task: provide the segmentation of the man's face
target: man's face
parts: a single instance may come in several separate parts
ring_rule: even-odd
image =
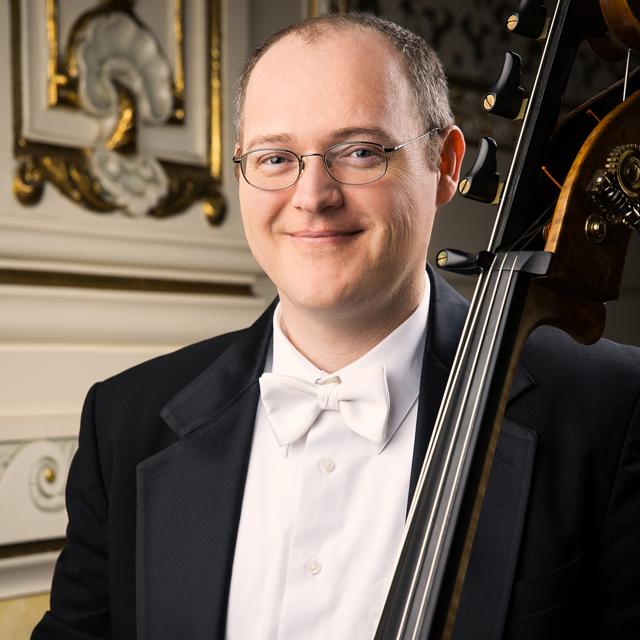
[[[336,182],[327,173],[320,157],[305,158],[305,171],[295,185],[278,191],[259,190],[240,178],[240,202],[246,237],[255,258],[277,287],[285,310],[290,305],[304,311],[372,313],[390,304],[410,288],[421,287],[436,202],[437,173],[428,168],[426,146],[434,142],[428,137],[390,155],[386,176],[366,185],[347,185]],[[400,56],[379,34],[347,30],[325,35],[308,44],[296,36],[288,36],[268,50],[256,65],[249,81],[244,109],[240,154],[256,148],[273,147],[289,149],[299,154],[322,153],[331,145],[346,141],[370,141],[393,147],[424,133]]]

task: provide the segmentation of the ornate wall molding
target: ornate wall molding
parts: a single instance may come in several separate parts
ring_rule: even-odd
[[[11,518],[4,520],[0,535],[0,544],[4,545],[24,541],[27,526],[31,531],[30,539],[44,539],[58,537],[61,533],[60,529],[66,522],[64,491],[70,463],[77,446],[76,438],[66,438],[5,442],[0,443],[0,504],[4,513],[11,513]]]
[[[46,4],[12,0],[12,60],[14,95],[14,154],[17,160],[13,191],[21,204],[32,205],[41,200],[47,181],[73,202],[97,213],[121,211],[131,216],[170,217],[185,210],[197,201],[203,201],[203,211],[211,224],[218,225],[224,220],[226,203],[221,191],[222,133],[222,109],[220,0],[200,4],[195,0],[167,0],[161,4],[128,0],[98,2],[81,13],[75,3],[58,0],[46,0]],[[56,138],[56,123],[77,124],[77,138],[67,145]],[[208,80],[203,91],[191,58],[205,53]],[[205,143],[194,140],[195,120],[207,131]],[[46,104],[37,104],[39,88],[46,88]],[[196,12],[204,10],[206,29],[195,18]],[[49,117],[56,110],[62,118]],[[35,80],[22,82],[35,74]],[[46,42],[36,41],[46,35]]]
[[[79,344],[90,354],[92,345],[110,345],[113,354],[132,345],[172,348],[251,324],[268,303],[268,299],[256,296],[219,295],[115,290],[97,290],[67,287],[51,287],[0,285],[3,312],[0,316],[0,333],[3,337],[4,345],[0,345],[0,356],[14,345],[34,344],[47,345],[60,345],[63,350],[65,346]],[[6,359],[0,372],[7,370]],[[3,405],[0,401],[0,416]]]
[[[32,442],[6,442],[0,443],[0,492],[2,491],[3,477],[7,474],[13,474],[16,467],[23,466],[23,476],[28,480],[28,492],[31,499],[31,505],[40,511],[49,512],[56,512],[64,509],[64,491],[70,463],[77,446],[76,438],[70,439],[56,439]]]
[[[63,510],[65,506],[65,487],[72,458],[77,448],[77,443],[76,439],[48,442],[48,451],[41,451],[31,466],[29,480],[30,495],[33,505],[42,512],[57,512]]]

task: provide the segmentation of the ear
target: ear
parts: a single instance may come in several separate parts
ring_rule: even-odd
[[[444,136],[440,158],[438,183],[436,194],[436,205],[440,206],[450,201],[456,192],[458,184],[461,166],[465,151],[465,144],[464,137],[460,129],[456,125],[451,125],[445,129]]]

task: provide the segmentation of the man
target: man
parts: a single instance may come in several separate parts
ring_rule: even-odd
[[[435,210],[454,195],[465,142],[451,120],[443,72],[432,51],[416,36],[388,22],[365,16],[334,16],[305,22],[273,37],[249,61],[239,89],[236,157],[243,221],[251,251],[278,288],[279,299],[252,328],[210,340],[144,364],[92,388],[85,403],[79,449],[68,481],[69,541],[56,567],[51,608],[34,632],[33,638],[186,638],[372,638],[400,543],[405,515],[464,320],[465,303],[423,265]],[[583,350],[554,330],[534,335],[525,351],[500,440],[455,629],[455,638],[626,638],[635,635],[640,618],[640,509],[638,505],[640,435],[638,351],[607,344]]]

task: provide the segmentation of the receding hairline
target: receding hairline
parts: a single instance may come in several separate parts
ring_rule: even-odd
[[[247,88],[255,67],[266,53],[281,41],[292,35],[308,45],[335,34],[354,32],[377,34],[387,43],[387,47],[394,51],[413,100],[418,118],[425,126],[425,130],[438,128],[437,140],[442,140],[441,135],[454,121],[450,107],[448,86],[442,64],[432,47],[419,35],[395,23],[371,14],[354,12],[346,14],[327,14],[310,18],[286,27],[275,33],[251,53],[240,75],[233,103],[233,118],[236,145],[241,143]],[[433,162],[437,164],[440,143],[433,147]]]
[[[303,47],[312,46],[318,43],[330,41],[341,37],[355,31],[366,38],[373,38],[375,45],[386,50],[385,61],[392,61],[393,66],[387,73],[387,81],[393,82],[397,70],[402,76],[409,99],[411,100],[416,120],[420,120],[419,108],[403,57],[391,43],[381,33],[368,29],[357,29],[357,25],[347,25],[340,25],[334,29],[332,24],[321,33],[314,32],[312,37],[304,37],[298,32],[288,33],[269,46],[256,61],[247,79],[243,94],[242,111],[239,118],[236,142],[242,140],[243,136],[242,132],[246,107],[247,98],[254,73],[279,47],[289,44],[299,44]]]

